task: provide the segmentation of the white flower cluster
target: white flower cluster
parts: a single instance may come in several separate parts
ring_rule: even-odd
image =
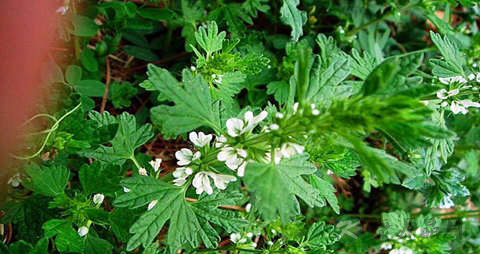
[[[230,238],[231,242],[236,243],[244,244],[248,242],[246,241],[251,241],[250,246],[256,249],[257,245],[253,240],[252,242],[252,237],[256,236],[251,232],[247,232],[244,237],[239,233],[232,233],[230,236]],[[259,233],[256,235],[260,235],[260,233]]]
[[[441,106],[446,108],[449,104],[450,106],[450,110],[455,114],[460,114],[458,113],[467,114],[468,112],[468,108],[471,107],[480,107],[480,103],[467,99],[463,100],[451,100],[451,101],[450,105],[448,101],[449,98],[459,94],[461,89],[457,88],[449,91],[445,90],[447,89],[442,89],[437,92],[437,96],[441,101],[442,99]],[[471,86],[465,86],[462,88],[471,88]]]
[[[410,248],[403,246],[398,249],[394,249],[389,252],[389,254],[413,254],[414,252]]]
[[[241,177],[244,176],[245,168],[247,164],[247,151],[240,148],[234,148],[225,144],[224,144],[228,139],[224,136],[219,136],[216,141],[216,147],[221,147],[221,152],[218,153],[217,158],[220,161],[224,161],[227,167],[232,170],[237,171],[237,175]],[[227,132],[229,137],[235,138],[243,134],[247,134],[251,131],[262,121],[267,117],[268,113],[265,111],[263,111],[255,117],[252,111],[247,111],[244,115],[244,119],[235,118],[231,118],[226,121]]]
[[[289,158],[293,156],[293,155],[300,154],[304,152],[304,146],[289,142],[286,143],[282,144],[283,145],[279,148],[275,148],[274,151],[274,163],[277,164],[284,158]],[[267,162],[271,162],[272,158],[271,157],[271,153],[269,152],[265,154],[265,159]]]
[[[210,179],[212,179],[214,184],[218,189],[222,190],[226,189],[228,183],[231,182],[236,181],[236,177],[229,175],[219,174],[212,172],[202,171],[196,173],[191,184],[196,188],[196,193],[200,194],[204,192],[208,194],[212,194],[213,190]],[[182,166],[176,169],[173,173],[175,185],[180,186],[184,185],[188,178],[194,173],[194,169],[191,167],[193,162],[201,158],[201,151],[194,152],[186,147],[175,153],[177,160],[177,165]],[[214,137],[210,134],[206,135],[202,132],[197,133],[192,131],[189,135],[189,139],[197,148],[201,148],[209,144]]]

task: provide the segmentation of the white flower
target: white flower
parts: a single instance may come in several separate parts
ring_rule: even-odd
[[[199,194],[205,192],[209,195],[213,193],[213,190],[210,184],[210,178],[214,179],[214,184],[217,188],[222,190],[226,189],[226,185],[230,182],[236,181],[236,177],[230,175],[218,174],[211,172],[200,172],[195,175],[195,176],[192,183],[193,185],[196,189],[196,193]]]
[[[253,112],[249,111],[247,111],[244,116],[245,120],[245,122],[247,125],[244,130],[243,132],[247,132],[254,129],[258,123],[259,123],[264,120],[267,116],[269,114],[265,111],[262,111],[261,113],[256,116],[253,115]]]
[[[226,121],[227,132],[230,137],[236,137],[243,133],[244,126],[244,122],[240,119],[236,118],[231,118]]]
[[[282,119],[284,116],[284,114],[279,112],[277,112],[275,116],[280,119]]]
[[[243,177],[245,172],[245,170],[247,163],[245,160],[238,168],[237,171],[237,175],[241,177]]]
[[[247,242],[247,239],[246,238],[242,238],[237,242],[242,243],[243,243]]]
[[[192,183],[193,185],[196,189],[196,193],[199,194],[205,192],[210,195],[211,194],[213,193],[213,190],[210,184],[209,174],[208,173],[210,172],[200,172],[195,175],[195,176]]]
[[[440,203],[439,208],[443,209],[447,209],[451,208],[455,206],[454,202],[451,199],[451,194],[450,194],[446,196],[445,196]]]
[[[150,161],[150,164],[156,173],[158,171],[161,165],[162,161],[162,159],[161,158],[157,158],[154,160]]]
[[[476,102],[472,102],[471,100],[462,100],[458,101],[452,101],[450,106],[450,110],[455,114],[461,113],[463,114],[467,114],[468,112],[467,108],[470,107],[480,107],[480,103]]]
[[[241,149],[234,148],[228,146],[224,147],[223,147],[221,151],[217,154],[217,159],[220,161],[225,161],[226,166],[230,169],[233,170],[237,170],[237,172],[239,176],[243,176],[245,167],[246,167],[246,163],[245,158],[247,157],[247,153],[245,150]]]
[[[267,243],[269,246],[273,245],[273,242],[272,241],[268,241]]]
[[[249,232],[245,235],[250,238],[253,237],[253,233],[251,232]]]
[[[88,234],[89,230],[88,228],[89,227],[83,226],[79,228],[77,232],[78,232],[79,236],[82,237]]]
[[[281,155],[286,158],[290,158],[292,156],[296,154],[300,154],[304,152],[304,146],[299,145],[294,143],[289,142],[287,143],[282,144],[280,151]]]
[[[270,130],[278,130],[279,129],[279,125],[277,124],[272,124],[269,126]]]
[[[172,175],[174,176],[174,185],[179,186],[181,186],[185,183],[187,178],[193,173],[193,169],[188,167],[180,167],[175,170]]]
[[[104,199],[104,195],[102,194],[95,194],[93,197],[93,203],[97,205],[103,203]]]
[[[148,205],[147,210],[151,210],[152,209],[157,205],[158,201],[159,200],[153,200],[155,201],[151,201]]]
[[[248,214],[250,212],[252,207],[251,203],[249,203],[245,206],[245,210]]]
[[[470,81],[475,79],[476,77],[476,75],[472,73],[473,74],[468,75],[468,78]]]
[[[453,76],[451,77],[439,78],[440,82],[444,84],[451,84],[456,82],[461,83],[465,83],[468,81],[462,76]]]
[[[196,146],[198,147],[202,147],[210,143],[213,137],[211,134],[206,135],[202,132],[199,132],[198,134],[195,132],[190,132],[189,137],[190,141]]]
[[[194,70],[195,72],[196,68],[195,66],[191,66],[190,68],[193,72]]]
[[[235,243],[239,241],[241,239],[241,235],[238,233],[234,233],[230,234],[230,240]]]
[[[223,146],[226,141],[227,143],[227,138],[223,135],[219,136],[216,137],[215,146],[217,148],[219,148]]]
[[[236,177],[230,175],[220,174],[215,174],[213,173],[209,175],[213,178],[214,182],[214,184],[217,188],[221,190],[225,190],[229,182],[233,182],[236,181]]]
[[[480,82],[480,72],[476,74],[476,82]]]
[[[200,152],[193,153],[190,149],[184,148],[180,149],[182,150],[176,152],[175,155],[176,159],[178,160],[177,164],[180,166],[184,166],[189,164],[193,161],[199,159],[201,155]]]
[[[7,183],[11,185],[11,186],[16,188],[17,187],[19,186],[22,181],[21,182],[21,177],[20,173],[17,173],[15,174],[9,179]]]
[[[140,168],[139,170],[139,174],[142,175],[147,176],[148,174],[147,170],[144,168]]]
[[[442,99],[442,100],[447,99],[447,98],[458,94],[459,93],[459,89],[458,88],[447,92],[447,90],[446,89],[442,89],[437,92],[437,98]]]
[[[253,242],[252,241],[251,245],[254,249],[255,248],[257,247],[257,243]]]
[[[293,109],[294,113],[296,113],[298,109],[299,105],[299,104],[297,101],[295,104],[294,102]]]
[[[393,248],[391,247],[393,247],[391,243],[385,242],[381,244],[380,248],[383,249],[388,250]]]
[[[228,119],[226,123],[227,129],[227,133],[232,137],[236,137],[244,133],[248,132],[252,130],[262,121],[266,118],[268,114],[266,111],[262,111],[259,115],[255,116],[254,116],[252,111],[246,111],[244,117],[244,121],[240,119],[236,118],[232,118]]]
[[[125,187],[123,187],[123,191],[126,193],[130,192],[130,189],[129,189]]]

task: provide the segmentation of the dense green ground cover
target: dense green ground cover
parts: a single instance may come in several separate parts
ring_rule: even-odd
[[[22,164],[10,181],[9,196],[0,219],[5,244],[0,244],[0,253],[20,254],[67,253],[331,253],[480,253],[478,181],[480,152],[479,102],[480,72],[480,6],[469,0],[364,0],[235,0],[186,0],[84,1],[66,0],[59,10],[58,37],[73,49],[53,53],[50,96],[31,120],[45,126],[45,131],[31,133],[28,148],[14,156]]]

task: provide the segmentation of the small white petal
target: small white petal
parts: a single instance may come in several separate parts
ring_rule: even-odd
[[[245,235],[250,238],[253,237],[253,233],[249,232]]]
[[[468,77],[469,80],[474,80],[476,77],[476,75],[474,74],[470,74]]]
[[[155,201],[151,201],[148,205],[147,210],[151,210],[152,209],[157,205],[158,201],[159,200],[153,200]]]
[[[450,91],[448,91],[447,95],[448,93],[448,97],[456,95],[459,93],[459,89],[458,88]]]
[[[156,173],[159,170],[162,162],[162,159],[161,158],[157,158],[154,160],[150,161],[150,164]]]
[[[245,210],[248,214],[251,210],[251,206],[252,207],[251,203],[248,203],[245,207]]]
[[[123,187],[123,191],[126,193],[130,192],[130,189],[129,189],[125,187]]]
[[[247,156],[247,152],[245,150],[241,149],[238,149],[236,150],[238,155],[241,157],[246,158]]]
[[[297,101],[295,104],[294,102],[293,109],[294,113],[296,113],[298,109],[299,105],[299,104]]]
[[[227,129],[227,133],[232,137],[236,137],[240,135],[242,132],[244,127],[244,123],[241,119],[235,118],[231,118],[227,120],[226,125]]]
[[[245,173],[245,170],[247,163],[245,160],[238,168],[237,170],[237,174],[239,177],[243,177]]]
[[[276,115],[276,117],[280,119],[284,118],[284,114],[279,112],[277,112]]]
[[[272,130],[278,130],[279,129],[279,125],[277,124],[272,124],[268,127]]]
[[[96,205],[103,203],[104,199],[104,195],[102,194],[96,194],[93,196],[93,200],[94,204],[98,204]]]
[[[78,232],[79,236],[82,237],[88,234],[89,230],[88,228],[89,227],[83,226],[79,228],[77,232]]]
[[[446,89],[442,89],[440,90],[436,93],[437,97],[437,98],[442,99],[446,99],[448,98],[447,94],[447,90]]]
[[[142,175],[147,176],[148,174],[147,170],[144,168],[140,168],[139,170],[139,174]]]

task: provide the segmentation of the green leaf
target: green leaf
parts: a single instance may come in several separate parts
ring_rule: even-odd
[[[88,48],[87,48],[83,50],[80,56],[80,61],[87,71],[94,72],[98,70],[98,63],[95,57],[95,55],[94,51]]]
[[[96,35],[96,34],[98,30],[98,26],[93,20],[93,19],[83,16],[79,15],[77,15],[72,18],[72,23],[74,27],[72,34],[76,35],[77,36],[88,37]]]
[[[303,179],[302,175],[312,175],[316,170],[315,166],[307,161],[307,156],[295,156],[290,158],[282,160],[279,164],[273,165],[254,162],[248,163],[245,178],[245,184],[248,190],[252,191],[255,195],[255,204],[265,219],[272,220],[278,218],[277,215],[285,222],[291,221],[299,212],[299,204],[296,196],[302,199],[305,203],[311,207],[322,207],[326,204],[321,192]]]
[[[83,189],[83,194],[88,195],[95,193],[113,193],[120,189],[119,183],[121,178],[117,174],[119,170],[117,169],[115,173],[116,166],[107,165],[102,165],[100,162],[96,161],[91,164],[83,164],[78,173],[79,179]]]
[[[334,211],[338,214],[340,213],[340,208],[338,204],[338,201],[335,195],[336,190],[330,183],[319,177],[315,175],[310,175],[309,182],[318,190],[319,190],[320,194],[330,205]]]
[[[170,10],[165,8],[142,8],[137,10],[138,14],[143,17],[146,18],[158,21],[163,20],[167,20],[171,19],[174,13]]]
[[[30,253],[31,249],[32,249],[32,245],[25,241],[21,240],[10,244],[7,254],[21,254]]]
[[[102,97],[105,91],[105,85],[103,82],[95,80],[82,80],[80,81],[75,83],[74,86],[75,89],[79,94],[90,97]]]
[[[283,81],[272,81],[274,82],[270,82],[267,86],[267,94],[273,94],[275,99],[278,103],[282,104],[286,103],[288,98],[289,92],[289,84]]]
[[[201,126],[209,127],[217,131],[220,131],[219,104],[212,102],[208,85],[200,75],[192,76],[190,72],[186,71],[183,72],[183,86],[166,70],[149,64],[147,73],[151,82],[155,88],[166,96],[170,100],[174,102],[176,106],[169,106],[163,105],[151,108],[152,122],[161,126],[162,133],[168,137],[174,137],[192,130]]]
[[[130,55],[134,57],[145,61],[150,62],[158,61],[159,57],[151,50],[146,48],[135,46],[129,45],[127,45],[122,48],[126,54]]]
[[[84,245],[84,253],[87,254],[101,254],[112,253],[113,249],[113,246],[107,241],[103,239],[96,237],[91,234],[89,234],[85,236]]]
[[[200,242],[203,242],[207,248],[214,248],[219,240],[218,234],[209,223],[214,223],[232,229],[238,229],[235,223],[238,221],[222,211],[214,211],[218,210],[213,202],[201,202],[197,204],[188,203],[185,199],[184,189],[150,177],[138,176],[123,180],[122,185],[131,191],[124,194],[115,200],[114,204],[119,207],[124,207],[137,208],[145,205],[154,200],[158,200],[158,204],[152,209],[144,213],[131,227],[130,231],[133,235],[128,242],[127,249],[132,250],[141,245],[145,247],[149,246],[156,237],[165,223],[169,220],[171,225],[176,225],[169,227],[167,241],[169,248],[173,252],[182,247],[196,248]],[[199,212],[204,212],[208,210],[208,214],[196,214]],[[207,217],[210,221],[201,218]]]
[[[134,158],[135,149],[144,144],[153,137],[152,128],[150,124],[146,124],[138,128],[135,117],[126,112],[125,112],[118,117],[118,124],[119,124],[117,132],[115,136],[111,141],[111,146],[101,146],[93,151],[86,150],[80,153],[83,156],[96,159],[102,162],[111,163],[122,166],[125,160]]]
[[[368,76],[374,69],[376,67],[377,63],[376,59],[372,56],[366,51],[363,52],[363,57],[358,50],[354,49],[352,49],[350,60],[351,69],[352,75],[353,75],[363,80],[365,80]]]
[[[130,107],[131,103],[131,98],[137,94],[137,89],[129,82],[112,82],[110,86],[109,97],[110,101],[111,99],[113,104],[115,108],[119,109],[127,107]]]
[[[404,211],[401,210],[388,213],[382,213],[382,218],[383,226],[378,230],[378,232],[385,236],[390,235],[396,236],[394,235],[402,235],[402,233],[408,232],[408,227],[410,219],[410,218],[409,214]]]
[[[299,5],[299,0],[283,0],[283,4],[280,10],[281,18],[280,18],[283,23],[289,25],[292,29],[291,35],[293,40],[296,41],[303,35],[303,30],[302,26],[306,23],[307,19],[307,14],[305,11],[301,11],[297,9],[297,5]]]
[[[69,65],[67,68],[65,76],[66,80],[69,84],[75,84],[81,80],[82,76],[82,68],[76,65]]]
[[[34,166],[28,169],[27,173],[32,179],[32,183],[30,187],[37,193],[47,196],[53,197],[64,193],[64,190],[68,182],[70,175],[70,171],[63,166],[57,165],[51,165],[50,167],[42,166]]]
[[[213,100],[222,100],[230,104],[233,100],[232,97],[240,92],[243,87],[242,82],[244,82],[246,77],[241,71],[237,71],[235,72],[229,72],[224,74],[222,78],[222,82],[215,85],[218,87],[210,89]]]
[[[44,237],[39,240],[34,247],[29,253],[30,254],[48,254],[49,252],[48,253],[49,242],[48,238]]]
[[[118,239],[123,242],[127,242],[130,236],[129,229],[138,218],[138,215],[134,211],[127,208],[123,208],[117,207],[113,211],[109,213],[109,223],[111,227],[113,232]]]
[[[195,31],[195,37],[198,45],[202,48],[207,52],[207,56],[209,56],[213,53],[222,49],[222,45],[226,35],[225,31],[218,33],[218,27],[215,21],[207,23],[207,29],[200,27],[196,33]]]
[[[45,231],[45,236],[50,238],[56,235],[55,242],[57,249],[61,252],[78,252],[83,253],[84,244],[83,240],[73,228],[71,221],[67,220],[52,219],[48,221],[42,226]]]
[[[446,37],[446,36],[442,38],[440,35],[431,31],[430,33],[430,37],[441,53],[445,60],[446,65],[441,66],[445,69],[448,69],[449,71],[458,73],[456,75],[464,75],[463,67],[465,64],[465,56],[457,49],[459,48],[457,44]],[[434,62],[436,66],[440,66],[438,61]],[[437,68],[436,72],[440,70]],[[448,66],[447,68],[444,66]]]

